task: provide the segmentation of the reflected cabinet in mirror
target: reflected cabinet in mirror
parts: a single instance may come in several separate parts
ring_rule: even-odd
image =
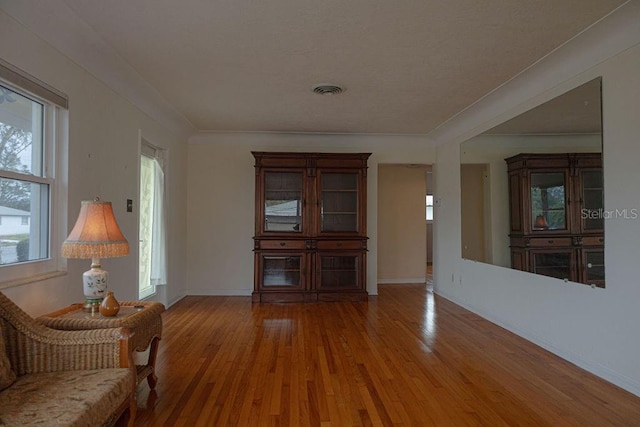
[[[586,254],[604,253],[604,229],[595,227],[604,224],[588,221],[589,217],[603,210],[603,188],[592,185],[602,181],[601,153],[554,153],[550,154],[520,154],[506,159],[509,179],[510,241],[511,267],[547,276],[604,287],[604,280],[589,273],[594,263],[588,262]],[[584,198],[588,191],[589,199]]]
[[[531,210],[532,228],[538,230],[562,230],[566,229],[566,204],[565,191],[566,183],[564,173],[546,172],[531,174]]]
[[[601,82],[599,78],[583,85],[462,144],[461,149],[462,239],[462,254],[464,258],[599,287],[605,287],[604,252],[604,192],[602,162]]]

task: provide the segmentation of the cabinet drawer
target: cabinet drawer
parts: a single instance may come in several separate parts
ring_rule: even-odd
[[[342,240],[338,241],[317,241],[317,250],[356,250],[363,249],[362,242],[358,240]]]
[[[561,247],[572,247],[572,241],[570,237],[559,237],[561,238],[553,237],[547,237],[543,238],[531,238],[529,242],[529,246],[535,248]]]
[[[583,246],[600,246],[604,245],[604,237],[602,236],[583,236],[582,241]]]
[[[305,249],[305,240],[260,240],[259,245],[260,249],[265,249],[269,250],[276,249],[298,249],[300,250]]]

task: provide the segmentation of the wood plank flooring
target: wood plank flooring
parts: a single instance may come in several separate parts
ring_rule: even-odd
[[[138,387],[138,426],[575,426],[640,426],[640,398],[624,391],[426,290],[424,285],[381,285],[378,296],[360,303],[318,303],[252,304],[249,297],[186,297],[165,312],[163,337],[158,355],[157,372],[159,379],[156,391],[150,392],[145,382]]]

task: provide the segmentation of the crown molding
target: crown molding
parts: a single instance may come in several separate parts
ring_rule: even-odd
[[[261,143],[267,141],[291,142],[296,144],[315,143],[347,144],[356,141],[373,144],[386,143],[390,141],[401,142],[405,144],[415,144],[427,148],[431,148],[435,147],[432,141],[424,134],[393,134],[371,133],[323,133],[301,132],[265,132],[253,131],[249,132],[241,131],[201,131],[194,134],[189,138],[189,142],[194,144],[225,143],[231,141],[235,143],[245,142],[250,143]]]

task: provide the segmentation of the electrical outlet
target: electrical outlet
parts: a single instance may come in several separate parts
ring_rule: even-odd
[[[131,199],[127,199],[126,202],[126,211],[129,212],[133,212],[133,200]]]

